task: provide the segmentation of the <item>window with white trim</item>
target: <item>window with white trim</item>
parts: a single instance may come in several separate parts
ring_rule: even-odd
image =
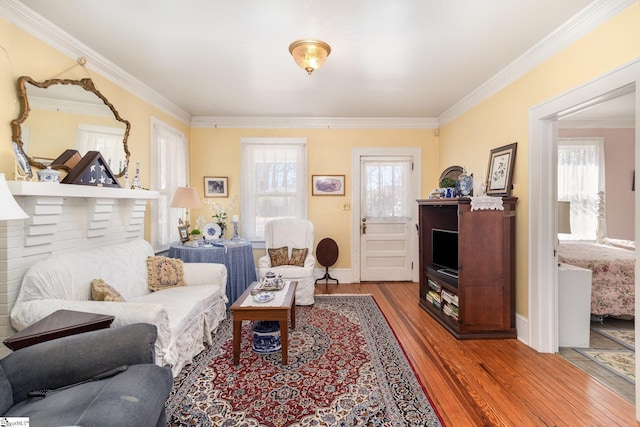
[[[242,213],[242,233],[244,238],[253,241],[264,241],[264,224],[271,220],[281,218],[300,218],[305,219],[307,214],[307,181],[306,138],[241,138],[241,159],[242,181],[241,191]]]
[[[85,124],[79,124],[77,131],[77,149],[83,157],[89,151],[99,151],[104,159],[108,163],[111,170],[118,174],[123,169],[126,159],[126,154],[123,148],[123,144],[125,128],[101,126]]]
[[[604,138],[598,137],[590,138],[560,138],[558,142],[558,200],[570,202],[571,235],[561,234],[559,239],[566,240],[595,240],[598,226],[598,192],[605,190]]]
[[[170,204],[177,187],[185,187],[188,183],[188,164],[187,141],[184,133],[156,118],[151,119],[151,151],[152,160],[151,177],[151,189],[159,192],[159,198],[152,202],[151,217],[152,217],[151,230],[152,246],[156,252],[167,250],[171,242],[178,240],[178,219],[184,217],[184,209],[170,208]],[[130,166],[129,171],[130,177],[133,170]]]

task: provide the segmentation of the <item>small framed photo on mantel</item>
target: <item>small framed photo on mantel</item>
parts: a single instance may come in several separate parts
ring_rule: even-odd
[[[490,196],[510,196],[512,187],[513,172],[517,145],[518,142],[491,150],[490,154],[489,167],[487,173],[487,187],[486,194]]]
[[[228,177],[204,177],[204,193],[205,197],[228,197]]]

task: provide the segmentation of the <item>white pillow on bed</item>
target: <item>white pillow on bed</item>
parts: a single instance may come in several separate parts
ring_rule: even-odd
[[[604,238],[604,243],[617,247],[628,249],[635,249],[635,241],[629,240],[618,239],[610,238]]]

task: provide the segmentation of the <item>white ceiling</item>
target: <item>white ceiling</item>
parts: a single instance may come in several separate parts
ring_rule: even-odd
[[[166,98],[192,116],[264,117],[403,118],[437,118],[517,59],[592,2],[588,0],[292,0],[172,0],[94,0],[20,0],[24,4],[103,57]],[[309,76],[297,66],[288,51],[289,43],[301,38],[316,38],[331,44],[332,52],[324,66]]]

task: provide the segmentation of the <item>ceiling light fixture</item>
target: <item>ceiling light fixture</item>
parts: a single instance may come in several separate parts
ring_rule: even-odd
[[[331,48],[327,43],[317,40],[299,40],[293,42],[289,47],[289,51],[298,65],[310,75],[317,69],[321,67],[331,52]]]

